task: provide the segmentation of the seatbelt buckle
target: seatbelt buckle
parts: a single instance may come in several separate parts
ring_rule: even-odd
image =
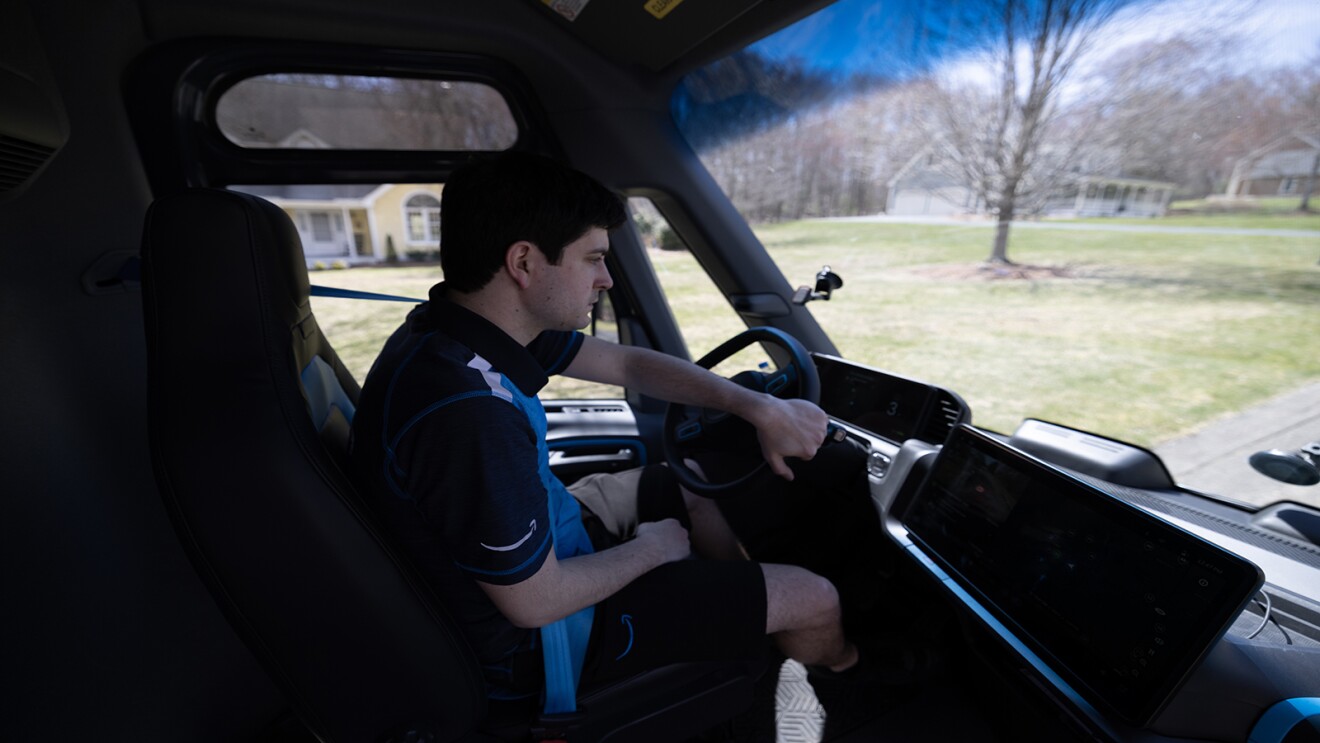
[[[539,715],[533,723],[530,730],[531,740],[543,743],[571,743],[574,738],[573,734],[581,725],[585,716],[580,712],[571,712]]]

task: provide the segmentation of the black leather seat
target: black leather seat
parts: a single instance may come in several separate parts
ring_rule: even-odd
[[[284,211],[257,197],[221,190],[200,189],[160,199],[148,212],[143,249],[143,289],[149,360],[149,418],[152,453],[159,488],[186,550],[235,630],[276,681],[310,730],[323,741],[372,741],[424,736],[436,741],[484,740],[479,728],[487,710],[476,660],[435,595],[377,526],[339,464],[358,389],[321,332],[310,309],[308,279],[299,237]],[[570,739],[588,741],[681,740],[748,706],[758,668],[704,663],[670,667],[580,696],[581,719]]]

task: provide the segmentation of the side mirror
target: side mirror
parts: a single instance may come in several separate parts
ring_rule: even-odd
[[[816,274],[814,290],[807,286],[800,286],[795,293],[792,300],[794,304],[801,305],[814,300],[830,300],[833,291],[842,287],[843,283],[842,278],[833,272],[827,264]]]
[[[1320,482],[1320,442],[1312,442],[1297,450],[1287,451],[1276,449],[1257,452],[1249,457],[1249,462],[1254,469],[1267,476],[1285,483],[1297,485],[1314,485]]]

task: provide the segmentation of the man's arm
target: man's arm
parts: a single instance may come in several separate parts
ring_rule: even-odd
[[[829,417],[816,405],[800,400],[785,400],[747,389],[694,364],[656,351],[612,343],[586,336],[581,348],[564,373],[575,378],[627,387],[653,397],[681,404],[724,410],[748,421],[756,427],[765,459],[775,473],[789,480],[793,479],[792,472],[784,461],[785,457],[811,459],[824,441]]]
[[[512,585],[498,585],[477,581],[479,585],[503,615],[516,626],[527,628],[541,627],[605,599],[648,571],[663,564],[687,557],[690,551],[687,532],[674,518],[657,522],[639,524],[635,539],[604,551],[557,561],[552,549],[539,570],[528,579]]]

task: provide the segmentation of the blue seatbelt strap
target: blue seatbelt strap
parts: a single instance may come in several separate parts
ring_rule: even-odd
[[[576,712],[576,694],[594,619],[594,606],[588,606],[579,611],[541,628],[540,633],[546,683],[544,709],[546,716]],[[581,520],[581,507],[549,468],[549,450],[546,442],[547,422],[544,409],[537,397],[525,395],[510,383],[505,386],[512,394],[520,409],[526,414],[536,436],[538,451],[538,473],[547,494],[548,518],[556,557],[561,560],[594,552],[593,547]]]
[[[392,295],[313,285],[309,287],[311,296],[322,297],[357,299],[419,303],[426,301],[421,299]]]
[[[594,606],[589,606],[577,612],[541,628],[540,632],[546,685],[543,711],[548,715],[576,712],[576,693],[594,617]],[[556,514],[552,503],[552,512],[549,518],[552,538],[556,544],[561,544]],[[590,551],[589,543],[586,551]]]
[[[570,616],[540,628],[546,682],[544,712],[552,715],[576,711],[576,682],[574,677],[568,625]]]

